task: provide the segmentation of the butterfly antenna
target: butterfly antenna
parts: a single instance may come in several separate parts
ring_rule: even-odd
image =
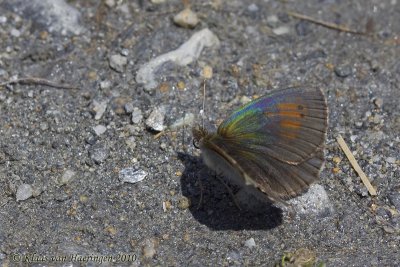
[[[203,86],[203,96],[202,111],[202,128],[204,128],[204,122],[205,106],[205,101],[206,85],[206,79],[204,79]]]

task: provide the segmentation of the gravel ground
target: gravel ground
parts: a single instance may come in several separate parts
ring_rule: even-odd
[[[327,266],[400,266],[400,151],[400,110],[398,106],[400,97],[400,4],[398,0],[341,1],[337,0],[287,1],[262,0],[246,1],[192,1],[191,12],[181,21],[172,18],[184,9],[182,1],[62,0],[0,0],[0,83],[10,81],[0,87],[0,261],[3,266],[98,266],[102,260],[104,266],[273,266],[283,260],[286,266],[298,264],[303,256],[316,265],[324,262]],[[312,85],[320,87],[326,95],[330,111],[325,165],[319,183],[304,196],[293,200],[293,213],[281,206],[242,200],[247,206],[239,211],[225,186],[200,162],[199,151],[192,146],[191,125],[201,120],[203,81],[206,77],[205,123],[212,130],[233,110],[250,98],[280,88]],[[335,141],[339,133],[343,136],[361,167],[377,190],[377,196],[371,197]],[[331,28],[293,16],[290,12],[306,15],[318,20],[343,25],[361,34]],[[16,80],[25,77],[43,78],[59,85],[68,84],[79,89],[57,88],[38,79]],[[240,200],[241,190],[234,197]]]

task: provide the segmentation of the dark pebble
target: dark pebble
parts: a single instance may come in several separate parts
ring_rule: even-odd
[[[352,67],[349,65],[343,65],[335,67],[335,73],[338,77],[342,77],[343,78],[347,77],[352,74]]]
[[[90,145],[94,145],[98,140],[99,138],[96,136],[90,136],[85,139],[86,143]]]
[[[320,58],[326,58],[327,55],[324,50],[320,49],[316,49],[318,50],[315,50],[311,52],[305,56],[304,56],[303,60],[314,60]]]
[[[400,192],[394,192],[390,194],[389,194],[388,198],[392,205],[394,205],[397,210],[400,211]]]
[[[382,218],[386,219],[386,220],[390,219],[390,213],[385,209],[381,207],[379,207],[376,212],[376,214]]]
[[[310,28],[310,24],[308,22],[304,21],[300,21],[300,22],[296,24],[295,29],[296,29],[296,33],[300,36],[304,36],[308,35],[311,31]]]
[[[92,160],[97,164],[99,164],[103,162],[108,158],[109,154],[109,150],[105,144],[101,143],[96,143],[98,144],[93,145],[89,151],[89,155]]]
[[[286,13],[278,13],[277,15],[279,20],[284,23],[286,23],[290,21],[290,18],[288,14]]]

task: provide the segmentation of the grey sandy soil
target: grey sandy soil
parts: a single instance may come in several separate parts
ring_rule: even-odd
[[[43,78],[57,83],[78,86],[78,90],[35,84],[14,83],[0,86],[0,263],[4,266],[60,266],[70,261],[74,265],[98,266],[102,256],[105,266],[273,266],[286,253],[306,248],[316,255],[316,263],[325,263],[329,266],[400,266],[400,151],[400,60],[400,2],[395,0],[379,1],[316,1],[237,1],[192,1],[191,9],[199,16],[199,22],[194,29],[182,28],[171,19],[184,8],[182,2],[176,0],[154,1],[46,1],[0,0],[0,83],[28,76]],[[278,206],[260,205],[238,210],[226,189],[203,165],[193,144],[189,124],[154,138],[156,131],[148,128],[170,125],[189,114],[196,115],[193,123],[202,121],[198,115],[202,106],[203,74],[208,67],[212,67],[212,76],[206,83],[206,126],[212,129],[246,98],[264,94],[272,89],[312,85],[320,87],[326,95],[330,111],[325,164],[319,184],[328,197],[319,209],[293,214]],[[136,80],[137,71],[152,59],[176,49],[205,27],[219,39],[219,45],[204,47],[197,59],[185,66],[166,61],[155,73],[155,89]],[[338,133],[343,136],[379,194],[372,198],[336,143]],[[368,34],[355,34],[329,28],[288,15],[289,10],[319,20],[344,25],[353,30]],[[152,115],[152,122],[145,122]]]

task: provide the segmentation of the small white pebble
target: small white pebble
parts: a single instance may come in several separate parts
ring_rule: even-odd
[[[243,105],[249,103],[251,100],[252,99],[246,96],[242,96],[240,99],[240,103]]]
[[[391,164],[392,164],[396,163],[396,158],[392,157],[388,157],[387,159],[386,157],[386,162],[390,163]]]
[[[251,4],[247,7],[248,11],[253,12],[257,12],[259,9],[257,5],[253,3]]]
[[[244,245],[249,248],[251,249],[255,247],[256,245],[254,238],[249,238],[251,239],[246,240]]]
[[[148,259],[151,258],[153,258],[156,253],[156,241],[153,239],[148,239],[146,240],[145,241],[142,249],[143,251],[143,256]]]
[[[145,123],[147,127],[155,131],[159,131],[157,132],[163,131],[165,127],[164,124],[164,119],[166,111],[166,110],[165,106],[158,106],[151,112]]]
[[[10,36],[16,37],[20,37],[21,33],[20,31],[16,29],[12,29],[10,33],[12,35]]]
[[[271,15],[267,17],[267,23],[272,24],[274,24],[278,23],[279,20],[277,16],[275,15]]]
[[[147,172],[143,170],[132,168],[125,168],[127,169],[122,169],[119,173],[119,180],[123,182],[132,183],[136,183],[142,181],[147,176]]]
[[[273,29],[272,32],[277,35],[281,35],[288,34],[290,32],[290,28],[286,26],[280,26],[278,27]]]
[[[113,0],[106,0],[105,3],[109,8],[111,8],[115,6],[115,1]]]
[[[100,88],[103,89],[107,89],[111,87],[111,82],[109,80],[105,80],[105,81],[100,82]]]
[[[139,108],[135,107],[134,107],[131,113],[132,115],[131,120],[133,124],[137,124],[141,122],[143,118],[142,112]]]
[[[124,70],[125,66],[126,66],[128,61],[127,57],[117,54],[113,55],[112,54],[110,58],[109,59],[109,64],[112,69],[118,72],[122,73]]]
[[[199,22],[198,15],[191,10],[192,9],[186,8],[180,12],[176,15],[174,16],[173,21],[178,25],[182,27],[189,28],[194,28]]]
[[[32,197],[33,193],[33,189],[31,185],[27,184],[23,184],[18,187],[16,195],[16,200],[18,201],[22,201],[27,199],[31,197]]]
[[[98,102],[95,100],[93,100],[92,104],[93,108],[92,109],[95,113],[95,120],[100,120],[106,110],[108,102],[106,101]]]
[[[104,133],[106,132],[107,128],[103,125],[97,125],[93,127],[93,129],[95,132],[97,136],[99,136]]]
[[[0,16],[0,23],[2,23],[2,24],[7,22],[7,17],[4,16]]]
[[[69,182],[73,180],[76,174],[76,172],[71,170],[66,170],[62,176],[60,180],[60,184],[65,185],[63,184],[68,184]]]
[[[121,50],[121,55],[126,56],[130,55],[129,54],[129,50],[125,48]]]

